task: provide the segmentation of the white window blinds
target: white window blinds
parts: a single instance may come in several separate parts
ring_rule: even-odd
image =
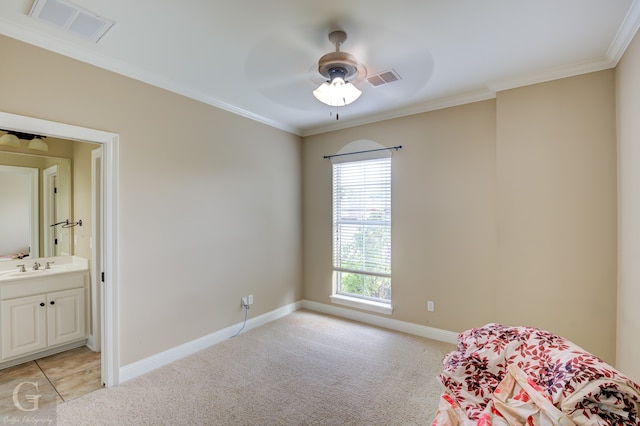
[[[337,293],[370,299],[389,302],[391,295],[391,157],[338,163],[333,163],[333,234],[334,270],[336,273]]]

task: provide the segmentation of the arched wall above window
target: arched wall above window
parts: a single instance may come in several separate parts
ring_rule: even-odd
[[[329,157],[334,164],[344,162],[361,161],[365,160],[392,157],[392,147],[386,147],[372,140],[361,139],[353,141],[347,144],[335,154]]]

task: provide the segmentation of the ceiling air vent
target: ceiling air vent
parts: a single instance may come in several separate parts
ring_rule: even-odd
[[[377,74],[371,75],[367,77],[367,81],[372,85],[376,87],[396,81],[400,79],[400,77],[395,70],[388,70],[390,71],[385,71]]]
[[[72,3],[65,0],[35,0],[30,12],[29,16],[52,24],[97,43],[116,22],[105,18],[77,6]]]

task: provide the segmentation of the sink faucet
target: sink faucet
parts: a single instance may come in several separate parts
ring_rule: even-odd
[[[54,261],[47,261],[45,267],[46,270],[51,269],[51,264],[56,262]]]
[[[16,265],[19,269],[20,267],[19,271],[22,272],[26,272],[25,265],[26,264],[22,264],[20,265]]]
[[[39,269],[41,265],[40,263],[36,261],[33,265],[33,270],[37,270]]]

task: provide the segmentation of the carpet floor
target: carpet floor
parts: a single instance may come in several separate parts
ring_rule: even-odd
[[[427,425],[431,424],[442,388],[436,379],[444,355],[454,349],[453,345],[308,311],[300,311],[244,333],[118,386],[99,390],[57,406],[58,425]]]

